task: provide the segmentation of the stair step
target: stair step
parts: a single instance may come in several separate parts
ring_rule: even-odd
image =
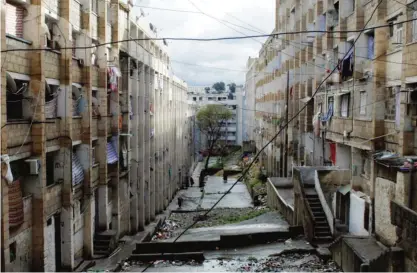
[[[322,207],[320,203],[311,203],[309,204],[312,209],[314,208],[315,209],[321,209],[322,211]]]
[[[314,219],[316,223],[317,225],[317,223],[326,222],[326,226],[327,224],[326,218],[323,214],[323,216],[318,216],[314,215]]]
[[[331,232],[327,231],[320,231],[313,233],[317,236],[322,237],[331,236]]]
[[[97,255],[108,255],[109,253],[109,251],[105,250],[95,250],[94,248],[94,254]]]
[[[95,246],[94,249],[94,251],[104,251],[109,252],[110,251],[108,247],[104,246]]]
[[[109,246],[110,242],[111,241],[103,240],[95,240],[93,241],[94,245],[107,246]]]
[[[334,239],[330,236],[315,236],[314,239],[314,241],[331,241]]]
[[[324,231],[322,230],[326,231],[330,231],[330,229],[327,225],[321,226],[315,225],[315,230],[320,231]]]

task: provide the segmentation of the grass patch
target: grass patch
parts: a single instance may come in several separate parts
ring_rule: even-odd
[[[269,209],[265,208],[266,209],[257,210],[253,210],[243,215],[232,215],[224,216],[223,218],[219,219],[219,223],[222,225],[237,223],[248,220],[252,219],[261,215],[269,211]]]

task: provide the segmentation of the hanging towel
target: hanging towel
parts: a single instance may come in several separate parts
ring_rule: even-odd
[[[107,163],[109,164],[113,164],[117,162],[118,160],[117,152],[116,151],[111,142],[108,142],[107,145]]]
[[[5,176],[4,177],[7,181],[9,184],[13,182],[13,176],[10,166],[10,159],[8,155],[2,155],[2,157],[1,157],[4,163],[7,167],[7,171]]]
[[[16,227],[22,224],[24,220],[24,209],[22,193],[20,181],[18,180],[15,181],[9,185],[9,192],[8,196],[9,202],[9,223],[10,227]]]
[[[333,104],[330,104],[328,110],[327,114],[326,115],[322,117],[321,121],[324,122],[326,122],[330,120],[333,114]]]
[[[73,153],[72,156],[72,183],[74,186],[79,184],[83,182],[84,178],[84,174],[82,166],[76,153]]]

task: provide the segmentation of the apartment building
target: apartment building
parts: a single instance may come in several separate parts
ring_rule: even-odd
[[[414,176],[417,143],[416,116],[417,81],[416,58],[417,22],[417,1],[339,0],[276,0],[276,19],[274,33],[286,33],[272,36],[263,45],[255,64],[248,62],[246,92],[256,96],[256,119],[251,138],[256,141],[258,150],[288,121],[306,104],[306,108],[283,131],[263,156],[265,166],[270,176],[291,177],[292,166],[332,166],[351,170],[350,184],[344,187],[338,187],[340,181],[334,181],[331,188],[326,187],[327,202],[322,202],[333,235],[338,234],[337,228],[359,236],[373,235],[386,246],[401,245],[405,254],[403,270],[415,271],[416,261],[413,256],[415,249],[411,246],[415,243],[414,230],[417,222],[413,220],[416,215]],[[256,78],[255,87],[251,82],[251,76]]]
[[[122,236],[139,232],[166,207],[181,184],[190,165],[191,123],[187,119],[187,84],[172,74],[166,43],[152,40],[155,36],[150,23],[131,14],[131,1],[68,0],[22,1],[2,2],[1,65],[2,70],[1,139],[2,160],[2,271],[71,271],[83,260],[110,254]]]
[[[243,119],[243,90],[242,86],[237,86],[234,93],[228,92],[220,93],[210,88],[199,86],[190,86],[187,94],[187,98],[192,116],[195,116],[202,107],[209,104],[216,104],[223,105],[229,109],[232,114],[232,118],[225,123],[220,130],[224,133],[219,140],[228,145],[242,145]],[[194,149],[196,153],[201,150],[206,148],[207,144],[207,139],[199,130],[196,124],[194,126]]]

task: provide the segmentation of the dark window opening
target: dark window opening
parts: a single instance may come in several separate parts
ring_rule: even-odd
[[[16,249],[16,242],[14,242],[9,245],[10,257],[10,262],[14,262],[16,259],[16,254],[17,256]]]
[[[55,158],[54,153],[47,153],[46,156],[46,180],[47,186],[53,185],[55,183],[54,178],[54,167],[55,169],[54,158]]]
[[[369,203],[365,202],[365,206],[364,219],[364,227],[368,232],[369,230],[369,219],[370,211],[370,207]]]
[[[52,224],[52,218],[49,218],[47,221],[47,226],[53,225]]]
[[[23,119],[23,102],[25,98],[25,93],[28,86],[28,82],[11,78],[7,73],[7,77],[6,90],[7,88],[6,97],[7,120],[19,119]]]

